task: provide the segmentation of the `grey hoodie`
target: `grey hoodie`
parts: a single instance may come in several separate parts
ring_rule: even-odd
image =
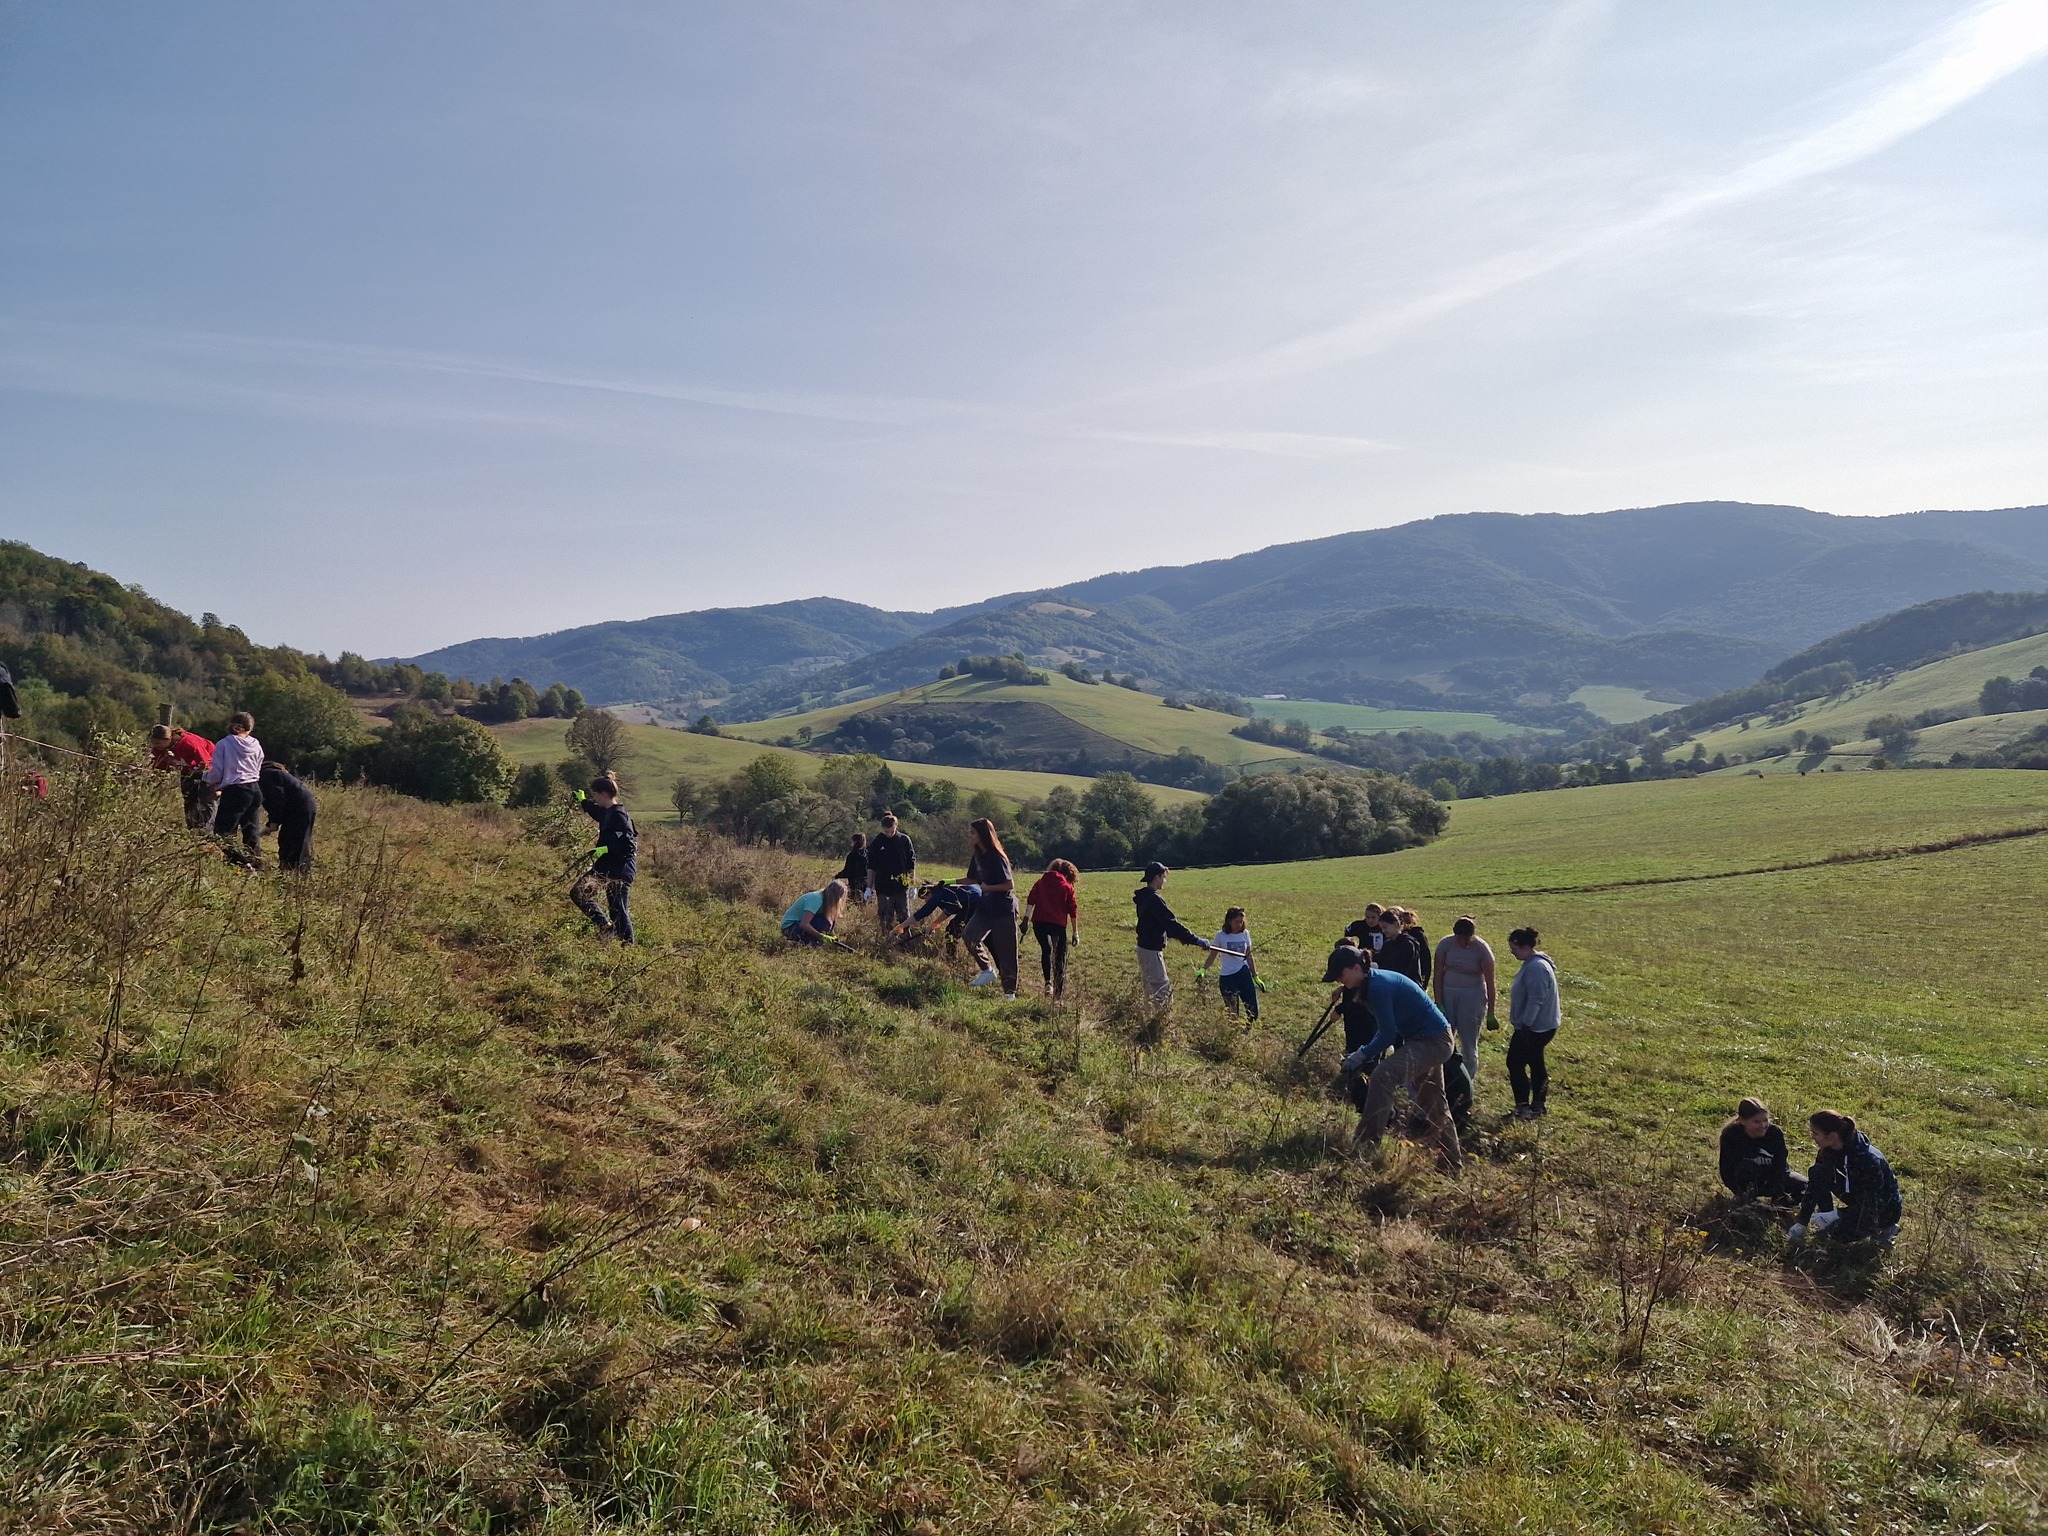
[[[1546,954],[1539,950],[1520,966],[1512,983],[1510,999],[1510,1024],[1515,1028],[1540,1033],[1554,1032],[1562,1022],[1558,984],[1554,964]]]

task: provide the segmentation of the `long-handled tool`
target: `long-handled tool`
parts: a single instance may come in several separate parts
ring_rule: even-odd
[[[1304,1058],[1328,1029],[1335,1018],[1341,999],[1341,993],[1332,999],[1315,1026],[1296,1052],[1297,1059]]]

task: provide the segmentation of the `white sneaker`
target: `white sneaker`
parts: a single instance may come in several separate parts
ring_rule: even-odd
[[[970,986],[979,987],[999,980],[998,973],[995,969],[986,969],[969,981]]]
[[[1002,995],[1005,1001],[1014,1002],[1018,1000],[1016,992],[1009,992]]]

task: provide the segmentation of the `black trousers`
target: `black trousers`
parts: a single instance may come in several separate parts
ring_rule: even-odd
[[[214,834],[231,846],[238,834],[249,862],[259,864],[261,851],[259,820],[261,793],[255,782],[225,786],[221,789],[214,816]]]
[[[183,775],[181,789],[187,826],[194,831],[209,831],[212,827],[215,811],[215,792],[197,773]]]
[[[986,968],[997,971],[1004,994],[1015,994],[1017,987],[1018,960],[1017,953],[1017,911],[1014,902],[1004,896],[983,899],[968,922],[962,936],[972,956]]]
[[[1539,1108],[1546,1105],[1549,1076],[1544,1053],[1556,1031],[1539,1031],[1517,1028],[1512,1031],[1506,1058],[1507,1069],[1517,1107],[1528,1105]]]
[[[312,861],[311,847],[315,818],[309,817],[303,821],[290,821],[277,824],[279,866],[285,871],[302,872],[310,869]]]
[[[1740,1188],[1730,1187],[1730,1192],[1739,1199],[1780,1200],[1799,1199],[1806,1193],[1808,1181],[1806,1176],[1789,1167],[1752,1180]]]
[[[1042,971],[1045,981],[1056,998],[1063,995],[1064,979],[1069,933],[1066,924],[1048,924],[1033,920],[1031,927],[1040,949]]]

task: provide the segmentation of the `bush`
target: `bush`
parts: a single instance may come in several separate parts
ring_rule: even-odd
[[[237,705],[254,716],[266,754],[286,763],[298,773],[332,776],[365,736],[364,728],[345,695],[310,675],[288,676],[272,673],[251,678],[236,691]]]
[[[490,731],[474,721],[456,716],[441,717],[420,706],[407,705],[394,712],[386,731],[351,755],[352,767],[373,783],[428,800],[450,803],[495,803],[503,801],[517,774]]]
[[[1239,778],[1214,797],[1205,810],[1201,857],[1211,863],[1244,863],[1334,857],[1395,850],[1437,835],[1448,822],[1448,811],[1421,789],[1393,776],[1380,774],[1341,774],[1330,769],[1313,768],[1294,774],[1273,773]]]

